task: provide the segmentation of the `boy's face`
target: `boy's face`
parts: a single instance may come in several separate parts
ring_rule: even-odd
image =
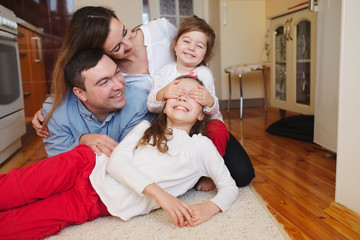
[[[100,121],[105,119],[110,112],[123,108],[126,104],[125,91],[125,80],[118,67],[112,59],[105,55],[104,54],[96,66],[87,70],[83,71],[81,75],[84,80],[85,90],[77,89],[77,93],[75,93],[91,113],[92,112]]]
[[[201,85],[196,81],[192,79],[186,78],[180,79],[179,85],[185,89],[185,94],[175,99],[167,99],[166,104],[163,111],[167,116],[167,127],[183,129],[189,133],[190,130],[197,120],[203,120],[205,115],[204,115],[202,106],[198,103],[192,98],[190,96],[190,91],[197,88]]]
[[[197,67],[203,60],[207,50],[207,37],[205,33],[197,31],[193,31],[182,34],[176,43],[174,49],[178,63],[187,67]]]

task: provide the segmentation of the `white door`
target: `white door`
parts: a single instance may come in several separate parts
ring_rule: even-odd
[[[315,93],[315,105],[314,138],[314,142],[336,153],[337,145],[338,106],[339,86],[340,50],[341,14],[341,1],[319,1],[318,12],[318,20],[317,24],[318,28],[317,41],[317,67]]]

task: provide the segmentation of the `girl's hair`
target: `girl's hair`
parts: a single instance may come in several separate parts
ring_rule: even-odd
[[[71,88],[64,79],[64,68],[71,58],[80,50],[91,48],[100,48],[102,49],[110,30],[110,22],[112,18],[118,19],[113,10],[103,7],[99,7],[87,6],[89,7],[84,7],[76,11],[73,15],[67,29],[59,54],[52,76],[51,91],[53,97],[53,101],[51,109],[48,114],[43,125],[45,128],[52,114],[55,110],[62,102]]]
[[[215,35],[214,31],[206,22],[206,21],[200,18],[195,15],[192,16],[187,18],[182,21],[174,38],[172,42],[171,49],[172,47],[173,51],[176,61],[176,55],[174,49],[176,45],[177,42],[182,35],[189,32],[196,31],[201,32],[207,35],[207,48],[203,61],[198,65],[205,65],[205,67],[212,57],[213,49],[215,42]]]
[[[167,128],[167,115],[162,112],[157,115],[157,116],[149,128],[146,130],[136,146],[135,146],[134,150],[138,148],[147,145],[156,146],[161,153],[167,153],[169,149],[167,143],[172,137],[173,132],[171,128]],[[201,133],[201,134],[205,135],[205,131],[208,118],[207,114],[203,120],[197,120],[191,129],[189,134],[190,136]],[[203,86],[203,84],[198,78],[191,76],[187,75],[183,75],[176,78],[175,80],[187,78],[192,79],[196,81]]]

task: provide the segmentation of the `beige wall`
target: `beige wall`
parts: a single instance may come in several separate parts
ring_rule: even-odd
[[[142,0],[108,0],[104,1],[98,0],[74,0],[74,6],[75,10],[85,6],[107,6],[112,8],[116,13],[118,17],[127,27],[132,28],[142,23]]]
[[[266,29],[265,6],[265,0],[220,0],[219,5],[219,10],[220,40],[221,42],[219,50],[216,54],[220,55],[221,85],[221,92],[217,92],[218,98],[224,100],[228,99],[228,77],[224,70],[228,65],[239,64],[256,63],[260,61],[263,49]],[[261,74],[256,73],[245,76],[243,87],[244,98],[263,98],[263,88]],[[231,81],[232,92],[231,99],[240,99],[239,81],[237,76],[233,75]]]
[[[211,70],[215,79],[216,79],[215,85],[216,91],[217,96],[219,97],[222,88],[221,81],[221,76],[222,72],[220,68],[221,64],[220,63],[220,45],[221,41],[220,36],[220,31],[219,18],[220,18],[218,9],[219,7],[219,0],[204,0],[204,18],[214,30],[216,34],[216,40],[214,50],[214,54],[212,59],[209,64],[209,67]]]
[[[301,3],[305,2],[305,0],[266,0],[266,16],[269,17],[280,14],[287,11],[288,9],[289,8],[297,5]]]

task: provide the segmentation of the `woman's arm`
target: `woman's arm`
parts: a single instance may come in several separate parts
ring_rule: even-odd
[[[42,123],[44,122],[44,117],[42,113],[43,111],[42,107],[41,109],[36,112],[32,121],[32,125],[36,132],[36,133],[39,137],[46,138],[49,136],[49,131],[47,127],[43,127]]]

